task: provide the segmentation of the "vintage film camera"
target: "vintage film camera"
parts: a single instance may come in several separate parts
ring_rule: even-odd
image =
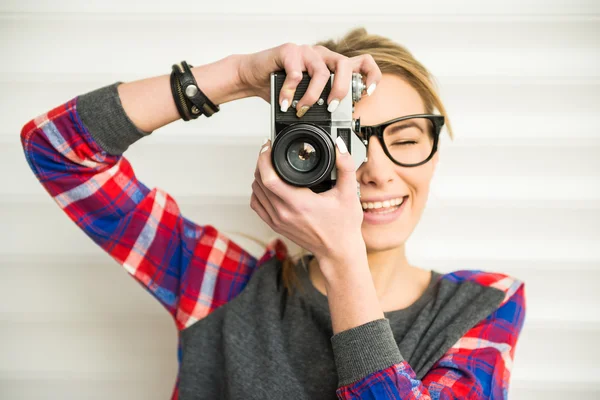
[[[308,73],[304,72],[302,80],[296,90],[292,105],[284,114],[279,108],[279,95],[286,76],[285,71],[271,73],[271,126],[272,162],[275,170],[283,181],[295,186],[308,187],[317,193],[331,189],[335,184],[337,175],[335,165],[335,140],[339,135],[344,140],[357,168],[366,160],[366,144],[357,135],[360,131],[360,120],[353,120],[354,104],[359,101],[365,88],[361,74],[353,73],[347,95],[341,100],[337,109],[330,113],[327,109],[327,101],[334,78],[332,74],[318,100],[301,119],[297,118],[295,104],[302,98],[308,87],[310,80]]]

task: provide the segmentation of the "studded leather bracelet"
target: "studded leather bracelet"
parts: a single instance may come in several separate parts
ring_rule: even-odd
[[[200,89],[191,71],[192,66],[187,64],[185,60],[178,64],[173,64],[170,79],[172,94],[179,114],[184,121],[195,119],[202,115],[209,117],[219,111],[219,106],[214,104]]]

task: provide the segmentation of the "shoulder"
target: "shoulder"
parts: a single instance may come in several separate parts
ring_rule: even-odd
[[[493,309],[483,318],[462,333],[458,339],[434,365],[430,370],[435,371],[437,367],[449,368],[463,372],[463,383],[466,393],[477,393],[483,398],[506,398],[506,385],[510,376],[514,358],[516,345],[523,326],[525,314],[524,291],[524,283],[516,277],[500,273],[477,270],[459,270],[442,275],[440,280],[450,282],[460,287],[465,287],[471,290],[493,293],[499,301]],[[437,376],[434,372],[433,379],[441,379],[446,376]]]
[[[457,283],[458,284],[469,282],[488,288],[492,288],[502,292],[503,296],[497,307],[488,316],[482,320],[467,333],[464,337],[486,337],[497,342],[515,343],[522,329],[525,319],[526,311],[525,290],[525,286],[524,282],[512,276],[500,273],[477,270],[460,270],[442,275],[441,279]]]
[[[279,238],[274,238],[268,242],[265,249],[263,254],[258,260],[258,264],[259,266],[273,259],[280,261],[284,260],[288,257],[289,251],[286,244]]]
[[[512,276],[500,273],[477,270],[459,270],[442,275],[440,279],[445,280],[459,284],[467,282],[471,282],[486,287],[493,288],[499,290],[504,293],[504,298],[499,306],[501,307],[512,301],[518,301],[524,306],[524,282],[517,278]]]

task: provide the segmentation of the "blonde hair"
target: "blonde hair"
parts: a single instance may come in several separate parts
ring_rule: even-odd
[[[334,52],[341,54],[347,57],[352,57],[369,54],[374,58],[382,73],[393,74],[403,79],[413,87],[420,95],[424,103],[426,113],[432,113],[436,110],[445,117],[445,126],[450,137],[453,138],[452,129],[444,106],[439,96],[435,79],[427,69],[403,46],[385,37],[367,33],[365,28],[355,28],[337,41],[331,40],[319,42],[315,44],[323,46]],[[308,268],[304,262],[306,255],[311,254],[303,248],[296,256],[287,255],[283,262],[282,269],[282,279],[285,288],[291,293],[298,282],[294,269],[296,263],[300,258],[304,267]]]

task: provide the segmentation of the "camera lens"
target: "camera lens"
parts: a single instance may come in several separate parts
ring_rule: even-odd
[[[313,145],[303,140],[293,142],[288,148],[286,154],[288,161],[293,168],[300,172],[308,172],[315,168],[319,160],[319,154]]]
[[[320,184],[330,176],[335,163],[335,148],[330,133],[323,127],[308,123],[297,123],[288,126],[281,130],[274,140],[272,147],[272,159],[274,168],[280,177],[286,182],[295,186],[308,187]]]

